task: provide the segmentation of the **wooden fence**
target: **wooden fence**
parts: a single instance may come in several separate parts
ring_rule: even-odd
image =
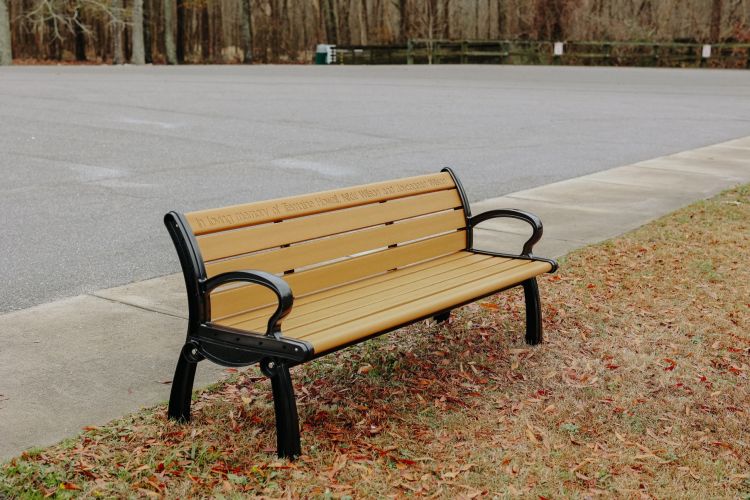
[[[710,45],[698,43],[610,42],[575,41],[559,42],[504,40],[467,40],[459,41],[414,39],[403,45],[380,45],[336,46],[336,61],[340,64],[537,64],[690,67],[750,68],[750,43],[723,43]]]

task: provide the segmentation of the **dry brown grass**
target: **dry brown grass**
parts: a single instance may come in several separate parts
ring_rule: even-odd
[[[559,275],[541,278],[547,342],[533,349],[522,343],[523,306],[520,293],[508,292],[457,312],[448,327],[420,324],[294,370],[306,454],[294,464],[274,459],[273,415],[269,384],[254,370],[233,375],[231,381],[197,396],[193,424],[182,426],[165,421],[163,406],[136,414],[50,448],[23,455],[0,468],[0,495],[164,496],[169,497],[239,495],[352,497],[401,496],[473,497],[481,495],[538,498],[612,496],[671,498],[750,498],[750,437],[748,433],[750,336],[750,185],[678,212],[613,241],[576,251],[564,261]]]

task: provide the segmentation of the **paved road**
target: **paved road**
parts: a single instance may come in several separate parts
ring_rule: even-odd
[[[475,201],[658,156],[750,134],[750,72],[731,71],[487,66],[347,67],[256,66],[252,67],[17,67],[0,69],[0,204],[4,229],[0,242],[0,312],[177,271],[178,263],[160,218],[168,209],[189,210],[435,171],[443,165],[454,166]]]

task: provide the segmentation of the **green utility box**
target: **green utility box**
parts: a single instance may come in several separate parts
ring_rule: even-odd
[[[323,44],[319,44],[316,46],[315,59],[315,64],[325,65],[335,63],[336,59],[335,45]]]

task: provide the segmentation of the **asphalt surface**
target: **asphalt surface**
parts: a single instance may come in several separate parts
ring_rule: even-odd
[[[456,170],[474,201],[750,134],[750,71],[486,66],[395,67],[215,66],[209,67],[16,67],[0,69],[0,211],[4,230],[0,238],[0,312],[12,310],[177,271],[180,266],[160,218],[169,210],[186,211],[432,172],[448,164]]]

